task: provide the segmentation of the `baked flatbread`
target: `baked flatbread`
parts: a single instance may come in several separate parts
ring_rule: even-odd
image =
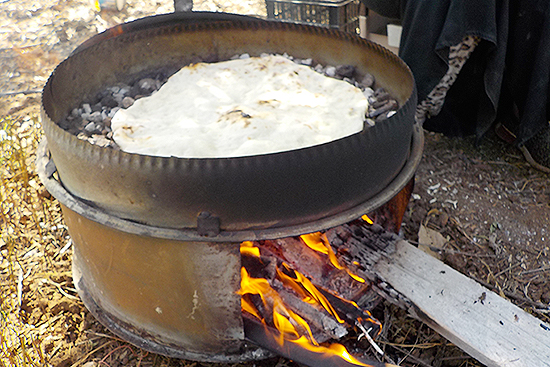
[[[175,74],[153,95],[139,99],[129,108],[119,110],[112,119],[113,138],[123,151],[154,156],[171,156],[187,158],[214,158],[248,156],[292,150],[316,145],[342,138],[361,131],[368,106],[368,101],[360,89],[344,81],[328,77],[316,72],[307,66],[297,64],[283,56],[270,55],[212,63],[198,63],[183,68]]]

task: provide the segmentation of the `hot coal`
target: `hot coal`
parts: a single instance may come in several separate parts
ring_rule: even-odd
[[[159,74],[139,79],[130,84],[120,83],[110,86],[99,92],[92,101],[85,101],[78,107],[73,109],[66,119],[59,123],[60,127],[75,135],[80,139],[88,141],[99,146],[120,149],[113,139],[111,127],[111,120],[119,109],[128,109],[137,99],[149,96],[156,92],[169,78],[165,75]],[[309,66],[314,70],[327,76],[343,80],[361,89],[369,102],[369,107],[365,117],[365,126],[369,127],[390,117],[398,110],[400,104],[383,88],[373,89],[375,82],[374,76],[370,74],[362,76],[360,81],[354,66],[350,65],[323,65],[316,63],[311,59],[299,59],[285,54],[285,56],[297,63]],[[236,58],[250,57],[246,54],[234,56]]]

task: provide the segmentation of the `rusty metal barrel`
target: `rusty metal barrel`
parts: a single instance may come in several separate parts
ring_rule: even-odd
[[[75,284],[87,308],[114,333],[144,349],[172,357],[211,362],[235,362],[266,358],[270,353],[245,341],[240,302],[240,241],[280,238],[317,231],[343,224],[377,208],[399,192],[412,178],[422,155],[422,129],[413,123],[416,95],[412,73],[399,58],[381,47],[358,37],[333,30],[217,13],[189,13],[149,17],[115,27],[87,41],[56,68],[43,90],[42,123],[46,138],[37,153],[37,170],[47,189],[61,202],[65,219],[74,245],[73,272]],[[321,63],[354,65],[360,73],[369,73],[398,100],[401,108],[386,121],[352,136],[319,146],[280,153],[230,159],[191,159],[142,156],[93,145],[63,130],[58,123],[77,105],[107,86],[141,77],[155,70],[174,72],[183,65],[198,61],[219,61],[244,52],[254,55],[286,52],[295,56],[313,58]]]

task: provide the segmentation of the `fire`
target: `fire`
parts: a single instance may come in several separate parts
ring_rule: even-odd
[[[290,340],[290,342],[298,345],[304,348],[316,353],[321,354],[327,357],[338,356],[346,361],[355,365],[361,366],[372,367],[371,365],[363,363],[351,355],[343,345],[336,343],[330,344],[329,346],[317,345],[310,345],[306,338],[301,337],[295,340]]]
[[[338,269],[345,270],[351,278],[361,283],[365,283],[365,280],[349,271],[350,270],[340,264],[335,254],[330,245],[326,235],[320,232],[316,232],[314,233],[307,234],[299,236],[301,239],[307,246],[316,251],[324,254],[328,256],[330,261],[332,265]]]
[[[321,354],[326,357],[337,356],[350,363],[360,366],[370,366],[351,356],[344,346],[340,344],[322,345],[316,340],[307,321],[287,307],[279,294],[265,278],[253,278],[245,267],[241,267],[241,288],[238,293],[242,298],[242,310],[258,319],[266,326],[273,326],[278,332],[269,332],[281,347],[286,343],[292,343],[310,351]],[[286,287],[292,289],[303,301],[324,309],[340,323],[345,323],[326,298],[307,277],[291,268],[288,264],[282,261],[276,270],[276,279]],[[324,235],[316,234],[306,235],[304,242],[308,241],[314,249],[328,255],[332,263],[340,265],[336,259],[336,255],[322,243]],[[243,255],[261,258],[260,249],[248,240],[241,244],[241,251]],[[271,315],[262,314],[266,310],[270,310]],[[345,301],[351,303],[359,308],[353,301]]]
[[[293,277],[278,269],[277,268],[277,273],[283,284],[287,285],[296,291],[302,298],[302,300],[310,304],[319,304],[335,318],[340,323],[345,323],[340,317],[326,298],[304,275],[291,269],[287,264],[283,263],[284,269],[291,273],[295,276]]]
[[[282,346],[287,342],[296,344],[305,349],[327,356],[337,356],[355,365],[370,367],[370,365],[362,363],[351,355],[343,345],[336,343],[325,346],[319,344],[313,336],[310,327],[304,319],[286,307],[277,292],[271,287],[265,278],[251,278],[244,266],[241,270],[241,290],[237,293],[242,296],[242,309],[259,319],[266,325],[266,321],[259,313],[257,309],[254,305],[245,295],[250,294],[255,294],[260,296],[264,304],[268,304],[272,301],[273,313],[273,324],[280,334],[276,337],[276,341]]]
[[[277,341],[282,347],[285,337],[298,338],[302,335],[299,331],[301,328],[307,335],[306,339],[313,345],[319,345],[313,336],[310,328],[306,321],[294,312],[287,308],[279,295],[270,285],[266,279],[262,278],[252,278],[243,266],[241,269],[241,290],[237,293],[242,296],[242,309],[259,319],[266,325],[265,319],[259,313],[256,307],[250,299],[244,296],[248,294],[256,294],[260,297],[264,305],[270,306],[273,310],[273,322],[275,326],[281,333]]]
[[[241,243],[240,248],[240,253],[243,254],[247,254],[254,257],[260,257],[260,250],[259,248],[254,246],[254,244],[250,241],[245,241]]]
[[[365,216],[364,214],[361,218],[366,222],[367,222],[367,223],[372,225],[374,223],[372,219],[365,214]]]

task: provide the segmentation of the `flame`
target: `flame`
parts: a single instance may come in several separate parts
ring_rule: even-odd
[[[307,246],[316,251],[324,254],[328,256],[330,261],[332,265],[338,269],[346,271],[350,277],[357,281],[361,283],[365,283],[364,279],[354,274],[348,269],[340,264],[325,234],[318,232],[308,234],[302,235],[301,234],[300,238]]]
[[[93,6],[96,11],[99,12],[101,11],[101,6],[99,0],[94,0],[93,2]]]
[[[313,285],[309,279],[302,274],[290,268],[289,265],[283,262],[282,265],[287,273],[277,269],[277,275],[283,284],[293,289],[297,294],[301,296],[303,301],[313,305],[320,305],[340,323],[344,323],[333,307],[322,293]],[[244,267],[241,270],[241,295],[246,293],[257,294],[261,296],[265,304],[264,294],[268,294],[274,300],[278,295],[270,286],[266,279],[260,278],[252,278]],[[254,245],[252,241],[245,241],[241,243],[240,250],[241,254],[260,258],[260,249]],[[249,313],[254,315],[253,311]],[[354,303],[357,308],[359,307]],[[243,282],[246,287],[243,286]]]
[[[363,363],[352,356],[343,345],[337,343],[333,343],[327,347],[323,346],[317,346],[310,348],[311,351],[322,354],[326,356],[338,355],[341,358],[353,364],[363,366],[372,367],[370,365]],[[302,344],[296,343],[300,345]]]
[[[286,343],[294,343],[307,350],[327,356],[337,356],[353,364],[360,366],[370,367],[370,365],[361,362],[349,354],[347,350],[343,345],[336,343],[326,346],[321,345],[316,341],[308,324],[303,318],[286,307],[277,292],[271,287],[266,279],[260,278],[252,278],[243,266],[241,269],[241,290],[237,293],[242,296],[249,294],[254,294],[259,295],[266,306],[271,299],[273,306],[273,323],[275,327],[279,332],[278,336],[273,335],[276,341],[282,346]],[[251,301],[247,297],[242,297],[242,309],[259,319],[265,325],[267,325],[265,319],[259,313],[257,309]]]
[[[259,295],[264,305],[272,304],[273,312],[273,321],[275,326],[281,333],[277,341],[282,347],[285,337],[291,337],[298,338],[302,336],[299,330],[302,329],[307,334],[309,342],[314,345],[318,345],[307,322],[297,314],[287,308],[277,292],[271,287],[266,279],[262,278],[252,278],[243,266],[241,269],[241,288],[238,293],[242,296],[249,294],[254,294]],[[255,305],[247,297],[242,297],[242,309],[259,319],[265,325],[266,321],[259,313]]]
[[[373,225],[372,224],[374,223],[372,219],[365,214],[365,216],[364,214],[361,218],[369,224]]]
[[[289,340],[290,343],[296,344],[300,346],[305,349],[309,350],[315,353],[321,354],[327,357],[337,356],[352,364],[360,366],[371,367],[371,365],[363,363],[351,355],[343,345],[336,343],[331,344],[327,346],[321,345],[311,345],[305,337],[301,337],[295,340]]]
[[[263,305],[272,310],[273,326],[279,331],[278,335],[272,334],[277,343],[282,346],[286,343],[293,343],[307,350],[329,357],[337,356],[350,363],[360,366],[371,367],[371,365],[365,364],[350,355],[343,345],[336,343],[327,346],[319,344],[314,337],[310,327],[306,321],[300,316],[285,306],[284,302],[276,290],[272,288],[267,279],[251,277],[246,268],[241,267],[241,288],[238,292],[241,297],[242,310],[257,318],[267,327],[268,323],[257,308],[249,295],[255,295],[259,296]],[[284,285],[294,290],[305,302],[322,306],[328,312],[339,322],[344,323],[333,307],[322,293],[313,285],[309,279],[302,274],[290,268],[288,264],[282,262],[282,270],[277,268],[277,277]],[[260,249],[248,240],[241,244],[241,253],[249,256],[260,257]],[[331,253],[323,245],[324,253]],[[347,301],[357,307],[354,301]],[[312,241],[313,246],[320,246]],[[307,237],[310,239],[316,235]]]
[[[318,291],[316,287],[312,284],[310,280],[300,273],[293,270],[284,262],[283,265],[287,271],[291,272],[296,277],[289,276],[277,268],[277,273],[283,284],[290,286],[294,290],[301,296],[303,301],[315,305],[315,304],[320,305],[340,323],[344,323],[333,307],[322,293]]]
[[[254,246],[253,242],[249,241],[245,241],[241,243],[240,248],[240,253],[243,254],[249,255],[255,257],[260,257],[260,250],[259,248]]]
[[[283,346],[286,340],[290,341],[302,339],[306,341],[307,345],[312,345],[317,346],[319,345],[313,336],[309,326],[305,320],[295,313],[289,310],[282,304],[277,304],[277,306],[274,310],[273,317],[274,324],[276,328],[280,333],[279,337],[276,339],[279,345]],[[305,336],[299,332],[299,327],[305,330],[307,336]]]

